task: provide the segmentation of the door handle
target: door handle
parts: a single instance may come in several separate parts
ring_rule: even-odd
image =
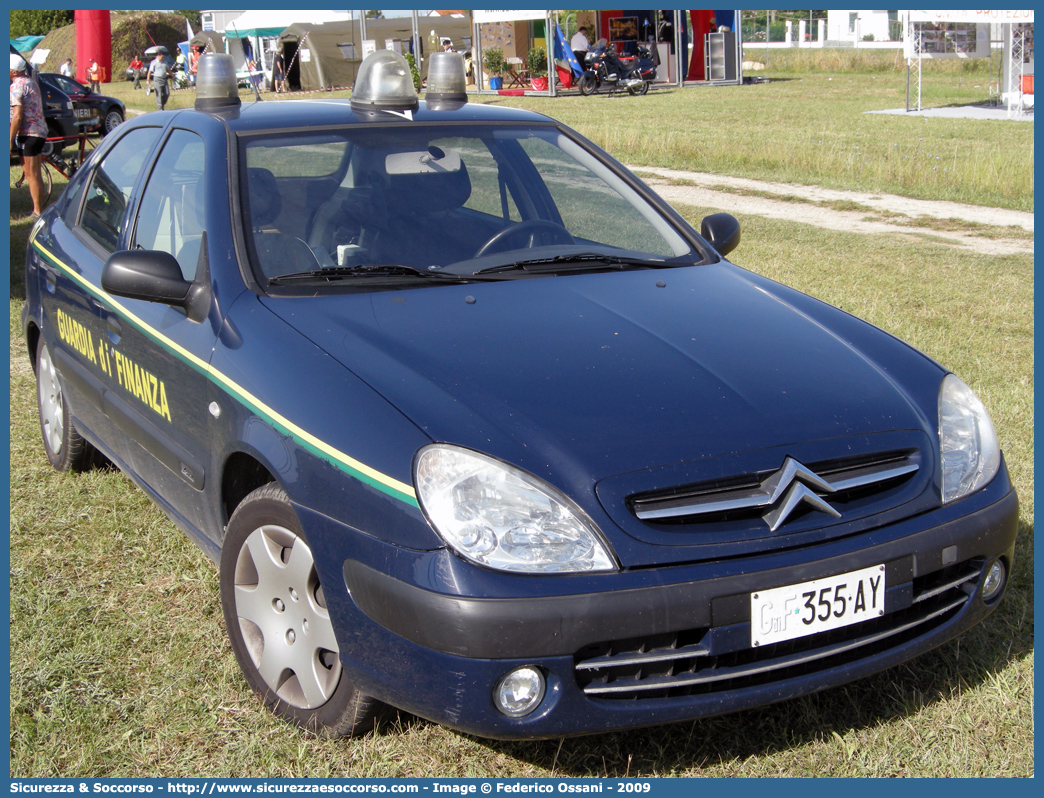
[[[118,344],[122,336],[122,327],[118,318],[114,316],[110,315],[106,317],[106,328],[107,328],[110,341],[114,344]]]

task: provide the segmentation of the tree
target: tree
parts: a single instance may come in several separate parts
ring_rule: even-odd
[[[173,13],[182,15],[188,20],[194,31],[201,29],[201,11],[197,10],[175,10]]]
[[[369,10],[365,12],[365,17],[368,19],[384,19],[383,11],[379,10]]]
[[[16,38],[29,35],[45,35],[54,29],[74,23],[74,12],[70,10],[43,10],[10,10],[10,38]]]

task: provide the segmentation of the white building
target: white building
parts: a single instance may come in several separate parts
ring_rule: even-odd
[[[890,22],[897,19],[898,12],[885,10],[827,10],[827,41],[831,44],[837,43],[854,44],[872,36],[875,42],[892,42]]]
[[[245,10],[208,10],[200,12],[202,30],[207,31],[211,31],[220,33],[224,31],[228,22],[234,20],[243,14]]]

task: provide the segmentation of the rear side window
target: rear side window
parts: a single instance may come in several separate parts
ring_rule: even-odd
[[[159,128],[143,128],[129,131],[105,156],[94,171],[88,184],[79,227],[108,252],[115,251],[127,222],[127,210],[132,189],[139,173],[159,134]]]
[[[346,141],[341,137],[312,136],[309,140],[304,140],[299,136],[288,139],[278,139],[251,148],[250,167],[267,169],[277,178],[289,177],[296,178],[315,178],[332,176],[341,169],[346,149]]]

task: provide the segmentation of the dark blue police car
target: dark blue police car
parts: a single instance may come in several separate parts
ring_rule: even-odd
[[[434,54],[426,102],[419,103],[402,57],[383,50],[367,59],[351,101],[240,104],[229,56],[203,55],[196,109],[145,114],[113,130],[35,227],[27,257],[25,329],[38,382],[41,429],[47,454],[57,469],[85,469],[98,451],[120,467],[220,564],[222,603],[233,650],[251,687],[281,716],[324,735],[362,732],[386,703],[460,730],[497,738],[558,736],[677,721],[773,702],[835,685],[893,666],[966,630],[997,606],[1012,564],[1017,504],[990,419],[976,396],[946,369],[878,328],[723,260],[741,238],[736,219],[721,213],[703,220],[701,236],[644,184],[577,133],[532,112],[465,103],[460,55]]]

